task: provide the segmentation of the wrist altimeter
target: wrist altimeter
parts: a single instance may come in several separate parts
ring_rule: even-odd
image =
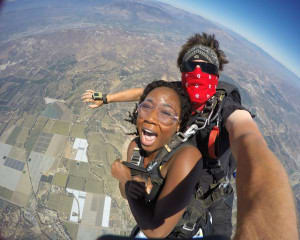
[[[99,100],[103,101],[104,104],[108,104],[107,99],[107,94],[105,94],[101,92],[94,92],[92,95],[92,99],[95,100]]]

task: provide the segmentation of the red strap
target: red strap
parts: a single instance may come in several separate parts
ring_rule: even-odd
[[[216,159],[217,157],[215,153],[215,143],[216,139],[219,134],[219,130],[218,126],[214,126],[210,133],[208,143],[208,154],[210,158],[212,158]]]

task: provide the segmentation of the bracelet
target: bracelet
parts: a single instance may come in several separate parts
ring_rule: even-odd
[[[107,94],[102,94],[102,98],[103,104],[108,104],[107,98]]]

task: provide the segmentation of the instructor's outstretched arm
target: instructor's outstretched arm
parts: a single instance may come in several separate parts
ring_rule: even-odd
[[[298,239],[297,221],[296,212],[293,195],[288,181],[288,177],[285,170],[278,159],[269,149],[260,131],[248,112],[243,110],[237,110],[229,116],[226,122],[226,128],[229,133],[231,149],[237,161],[237,177],[236,181],[237,187],[237,230],[234,240],[261,239],[268,239],[293,240]]]
[[[133,89],[129,89],[115,93],[109,94],[108,93],[106,97],[107,99],[107,103],[118,102],[125,102],[138,101],[144,90],[143,88],[131,88]],[[102,100],[94,100],[92,97],[93,93],[97,91],[91,90],[86,90],[84,94],[83,94],[81,98],[83,102],[88,103],[90,108],[96,108],[100,107],[104,104]]]

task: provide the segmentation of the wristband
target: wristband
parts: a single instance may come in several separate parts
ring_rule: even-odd
[[[94,92],[92,95],[92,99],[95,100],[99,100],[103,101],[103,104],[108,104],[107,99],[107,94],[102,94],[102,92]]]
[[[107,98],[107,94],[102,94],[102,98],[103,104],[108,104]]]

